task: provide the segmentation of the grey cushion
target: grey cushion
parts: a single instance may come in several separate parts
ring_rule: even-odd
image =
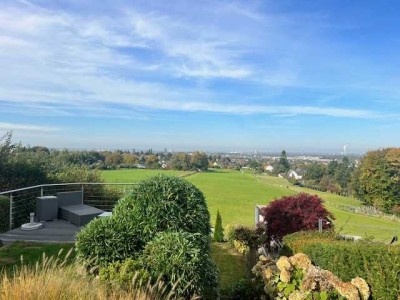
[[[83,199],[82,195],[82,191],[73,191],[71,192],[61,192],[57,193],[58,202],[58,206],[60,207],[63,206],[72,205],[83,204],[82,198]]]
[[[70,222],[78,226],[83,226],[90,222],[93,219],[102,213],[103,213],[103,211],[94,207],[86,205],[80,204],[76,204],[78,205],[71,205],[59,207],[59,211],[60,215],[61,218]]]

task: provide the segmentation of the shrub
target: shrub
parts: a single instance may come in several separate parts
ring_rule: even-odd
[[[260,299],[260,296],[264,294],[263,290],[263,286],[258,280],[243,278],[233,283],[230,287],[230,293],[231,299],[236,300],[245,300]]]
[[[199,248],[198,242],[199,234],[193,234],[181,231],[179,232],[163,232],[158,234],[152,241],[147,244],[144,250],[142,259],[145,267],[153,277],[161,276],[162,280],[171,286],[178,281],[176,288],[176,293],[182,296],[186,296],[195,294],[200,295],[210,292],[216,294],[218,289],[218,277],[216,267],[212,261],[208,252],[203,249]]]
[[[136,228],[136,224],[125,220],[121,221],[113,217],[108,217],[106,218],[99,218],[95,219],[86,225],[77,235],[76,246],[77,254],[77,258],[84,262],[87,267],[100,266],[105,266],[109,263],[117,261],[122,261],[128,258],[137,258],[144,245],[140,237],[140,231]]]
[[[143,265],[141,261],[131,259],[127,259],[122,262],[115,262],[110,264],[106,267],[102,267],[99,272],[99,277],[101,281],[107,284],[111,284],[111,287],[118,288],[125,290],[128,290],[133,287],[140,287],[148,283],[150,279],[150,273],[143,269]]]
[[[216,221],[214,231],[214,241],[219,242],[223,242],[224,240],[223,230],[222,223],[222,219],[218,209],[217,214]]]
[[[138,271],[140,276],[160,277],[167,283],[167,287],[178,295],[187,296],[196,294],[218,296],[218,279],[216,267],[210,257],[209,237],[210,229],[210,218],[203,194],[196,187],[184,180],[174,177],[158,176],[139,183],[132,193],[121,199],[115,208],[112,217],[97,219],[89,223],[77,236],[76,248],[78,257],[93,271],[97,273],[99,269],[91,267],[100,266],[100,275],[105,281],[110,280],[110,284],[116,284],[126,288],[131,277]]]
[[[53,180],[57,182],[64,182],[68,183],[73,182],[103,182],[103,180],[100,171],[96,170],[91,170],[89,167],[81,165],[64,164],[57,173],[53,174]]]
[[[141,231],[141,237],[144,242],[148,242],[159,232],[177,230],[181,230],[193,233],[200,233],[207,236],[211,233],[210,221],[210,217],[204,196],[201,191],[192,184],[185,180],[177,177],[160,175],[149,179],[139,182],[132,193],[121,199],[117,204],[114,210],[115,216],[126,220],[134,220]]]
[[[103,266],[108,263],[116,261],[123,261],[128,258],[136,259],[141,253],[147,242],[151,241],[158,232],[181,230],[194,233],[200,233],[198,241],[203,244],[198,246],[208,252],[208,236],[210,232],[210,217],[203,194],[195,186],[184,180],[176,177],[162,176],[157,176],[141,182],[135,188],[134,192],[121,199],[116,206],[113,212],[113,217],[95,220],[88,224],[77,236],[77,255],[90,266],[98,264]]]
[[[369,285],[360,277],[355,278],[349,282],[343,282],[331,272],[312,265],[311,260],[303,253],[298,253],[291,257],[282,256],[275,262],[271,259],[261,255],[259,262],[254,267],[252,271],[258,278],[262,278],[265,284],[264,290],[268,295],[270,299],[318,299],[343,300],[347,299],[360,300],[368,300],[370,293]]]
[[[4,232],[9,230],[9,224],[10,220],[9,219],[10,215],[9,214],[10,204],[10,200],[8,197],[0,195],[0,232]]]
[[[224,232],[225,238],[231,245],[233,245],[235,238],[235,228],[241,225],[238,225],[228,224],[225,228]]]
[[[288,196],[274,201],[260,211],[264,218],[263,225],[266,229],[268,236],[273,236],[279,238],[281,238],[287,234],[304,230],[313,230],[318,228],[318,219],[322,218],[329,221],[329,220],[334,219],[333,215],[324,208],[322,201],[318,196],[301,193],[294,196]],[[324,223],[324,228],[329,228],[331,224]]]
[[[331,236],[312,235],[312,233],[304,234],[305,233],[298,233],[284,237],[285,247],[293,252],[303,252],[307,254],[315,264],[322,268],[331,270],[343,280],[347,281],[354,277],[360,276],[366,279],[371,288],[373,299],[395,299],[400,292],[400,246],[390,246],[378,243],[350,242],[338,240]]]
[[[256,228],[249,227],[240,225],[237,225],[233,228],[233,232],[230,233],[230,239],[238,241],[249,247],[255,247],[266,243],[267,237],[264,228],[259,226]]]

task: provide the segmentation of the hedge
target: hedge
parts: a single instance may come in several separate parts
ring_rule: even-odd
[[[285,245],[283,251],[285,255],[302,252],[308,255],[315,265],[331,271],[344,281],[348,281],[358,276],[364,278],[371,287],[372,299],[396,299],[400,294],[400,246],[391,246],[379,243],[365,242],[350,242],[337,239],[331,234],[324,234],[300,232],[286,236],[283,240]]]
[[[201,238],[201,234],[194,234],[181,231],[176,232],[161,232],[151,241],[146,246],[144,250],[142,259],[145,269],[154,277],[160,276],[163,281],[175,286],[175,291],[177,295],[187,297],[195,294],[203,296],[207,295],[217,299],[218,297],[218,276],[217,269],[208,252],[199,247],[198,239]]]
[[[9,230],[9,217],[10,201],[9,197],[3,196],[0,195],[0,232],[5,232]]]

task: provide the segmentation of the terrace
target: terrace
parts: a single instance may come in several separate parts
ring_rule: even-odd
[[[5,244],[17,241],[43,242],[54,243],[74,243],[76,234],[82,227],[92,219],[101,216],[108,216],[107,212],[111,212],[115,204],[122,195],[131,191],[135,183],[67,183],[65,184],[45,184],[8,191],[0,193],[0,195],[8,197],[10,202],[9,217],[9,231],[0,234],[0,240]],[[30,222],[30,214],[35,212],[35,223],[42,223],[42,228],[35,230],[22,230],[21,225]],[[50,213],[48,212],[55,209],[55,214],[50,217],[39,217]]]

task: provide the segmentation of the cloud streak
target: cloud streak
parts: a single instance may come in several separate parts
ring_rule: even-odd
[[[89,17],[78,9],[63,9],[55,8],[45,1],[21,1],[20,4],[5,3],[0,5],[0,67],[8,72],[0,72],[0,103],[3,107],[10,106],[56,116],[82,116],[148,119],[149,114],[160,111],[199,112],[236,115],[319,116],[360,119],[386,117],[388,113],[375,107],[364,108],[349,101],[327,105],[319,99],[330,93],[337,94],[336,89],[343,88],[342,95],[354,89],[352,63],[355,57],[343,55],[342,47],[324,37],[327,30],[342,30],[330,27],[328,18],[318,13],[297,14],[271,13],[264,7],[252,7],[237,1],[212,5],[199,5],[190,11],[182,2],[161,10],[156,2],[151,1],[145,5],[139,1],[136,6],[125,3],[119,8],[112,7],[112,14],[96,11]],[[363,87],[363,94],[375,89]],[[361,72],[360,77],[367,76],[368,72]],[[44,3],[40,8],[34,3]]]
[[[47,133],[59,131],[61,130],[60,128],[49,126],[45,126],[29,124],[10,123],[4,122],[0,122],[0,129],[8,131],[13,130],[27,132],[34,132]]]

